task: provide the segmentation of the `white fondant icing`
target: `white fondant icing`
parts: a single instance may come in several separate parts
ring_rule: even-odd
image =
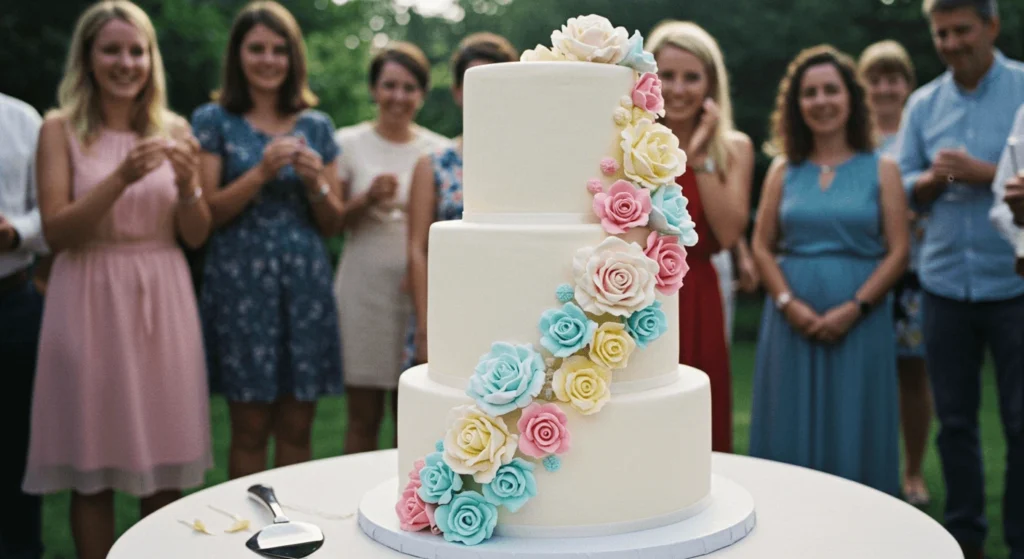
[[[554,292],[560,284],[573,284],[573,258],[579,248],[599,245],[607,237],[600,225],[533,225],[487,224],[451,221],[435,223],[431,226],[428,271],[428,354],[431,378],[440,383],[464,392],[480,357],[489,351],[492,343],[500,341],[518,344],[532,343],[541,352],[539,322],[544,310],[562,307]],[[679,348],[678,295],[667,296],[657,293],[656,300],[661,301],[670,328],[646,348],[634,350],[627,367],[613,371],[612,393],[623,391],[615,385],[671,376],[678,363]],[[647,233],[637,228],[636,235],[642,239]],[[605,317],[609,320],[621,321],[619,317]]]
[[[707,374],[687,366],[678,366],[674,382],[659,389],[615,395],[599,413],[584,417],[565,404],[559,404],[568,416],[568,426],[572,436],[572,449],[561,456],[561,470],[549,473],[539,466],[535,471],[539,493],[514,514],[501,508],[498,528],[520,534],[528,533],[537,537],[556,537],[580,533],[590,527],[601,527],[596,531],[606,534],[617,526],[621,529],[662,523],[704,500],[710,492],[711,472],[710,390]],[[447,410],[473,401],[463,391],[434,382],[425,364],[406,371],[400,378],[398,430],[400,475],[407,476],[415,460],[435,451],[435,443],[445,437]],[[509,425],[515,425],[520,413],[515,412],[502,416]]]
[[[620,132],[613,119],[613,113],[623,95],[628,95],[634,86],[635,73],[628,67],[582,62],[515,62],[480,66],[466,72],[464,91],[464,208],[466,213],[576,213],[596,223],[591,207],[591,196],[586,187],[588,179],[602,178],[600,161],[607,156],[621,161]]]
[[[693,517],[657,528],[642,531],[571,538],[529,538],[498,535],[477,546],[469,547],[448,542],[425,531],[407,532],[400,529],[393,501],[399,479],[392,479],[370,490],[359,505],[358,523],[363,532],[383,545],[409,555],[426,559],[548,559],[585,557],[591,559],[687,559],[706,555],[738,542],[754,530],[757,520],[753,499],[748,491],[728,478],[714,474],[708,507]]]

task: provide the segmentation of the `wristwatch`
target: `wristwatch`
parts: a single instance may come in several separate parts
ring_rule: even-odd
[[[793,299],[792,294],[788,291],[784,291],[778,295],[775,299],[775,305],[778,310],[783,310],[786,305]]]
[[[325,198],[330,191],[330,187],[326,182],[322,182],[317,189],[315,195],[311,195],[310,198],[311,202],[315,203],[319,202]]]

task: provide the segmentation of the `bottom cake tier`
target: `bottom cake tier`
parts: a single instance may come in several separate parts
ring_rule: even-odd
[[[656,389],[620,394],[615,392],[600,413],[584,417],[564,405],[572,435],[572,450],[561,457],[561,466],[555,473],[536,468],[537,495],[514,514],[501,509],[495,535],[558,538],[617,534],[656,528],[681,521],[707,507],[711,488],[711,407],[709,378],[700,370],[679,365],[677,379],[671,384]],[[399,383],[398,421],[399,471],[402,477],[411,470],[415,461],[435,451],[435,444],[444,437],[449,409],[474,402],[464,392],[431,381],[426,364],[404,372]],[[506,420],[513,428],[518,417],[511,413]]]

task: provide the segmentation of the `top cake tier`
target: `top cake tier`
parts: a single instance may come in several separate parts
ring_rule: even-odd
[[[464,90],[464,217],[465,221],[494,220],[497,214],[553,214],[555,221],[597,222],[591,210],[592,196],[586,189],[587,181],[600,176],[599,161],[620,152],[620,132],[611,115],[622,97],[630,92],[635,82],[635,72],[626,66],[561,61],[493,64],[471,68],[466,75]]]

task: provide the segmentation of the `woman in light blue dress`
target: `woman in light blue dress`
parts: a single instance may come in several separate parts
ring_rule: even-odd
[[[889,291],[906,268],[908,241],[905,198],[896,163],[873,153],[872,128],[863,89],[858,83],[852,59],[826,45],[803,51],[790,66],[779,90],[773,142],[784,155],[775,161],[766,178],[752,244],[769,296],[764,308],[756,361],[750,447],[751,455],[816,469],[869,485],[891,495],[899,494],[898,407],[894,330]]]

